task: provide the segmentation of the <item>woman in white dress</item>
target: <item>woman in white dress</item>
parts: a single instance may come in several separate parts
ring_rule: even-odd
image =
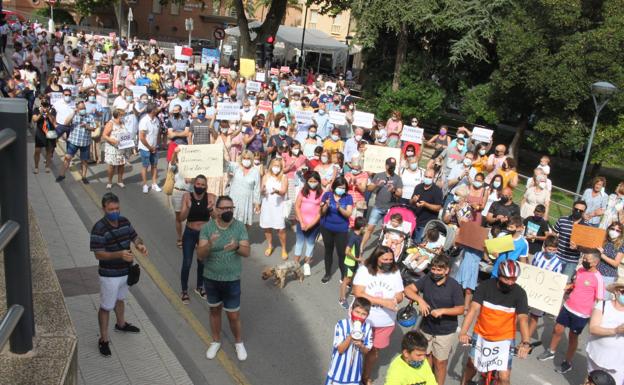
[[[234,218],[247,225],[248,229],[252,224],[254,212],[259,214],[260,210],[260,174],[257,168],[253,167],[254,154],[249,149],[242,152],[239,162],[229,162],[229,171],[232,176],[230,183],[230,195],[234,204]]]
[[[277,230],[279,239],[282,249],[281,255],[284,260],[288,258],[288,253],[286,247],[285,216],[283,207],[288,188],[288,178],[284,175],[282,161],[278,159],[273,159],[270,163],[267,171],[263,178],[261,188],[262,200],[260,214],[260,227],[264,229],[264,232],[267,243],[267,248],[265,251],[265,256],[269,256],[273,253],[272,238],[272,230]]]
[[[102,135],[102,139],[105,143],[105,162],[108,166],[108,173],[107,171],[108,181],[106,186],[107,190],[112,188],[112,180],[116,168],[117,170],[117,185],[122,188],[126,187],[123,182],[124,168],[126,161],[126,149],[118,149],[120,142],[121,135],[128,134],[122,119],[125,111],[121,109],[116,109],[113,113],[113,117],[105,126]]]

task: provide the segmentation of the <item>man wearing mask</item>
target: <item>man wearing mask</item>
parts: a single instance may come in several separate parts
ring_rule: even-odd
[[[464,314],[464,299],[461,285],[454,279],[449,277],[450,267],[449,257],[443,254],[433,258],[430,265],[429,278],[420,279],[416,284],[411,284],[404,289],[407,297],[418,304],[421,314],[424,318],[420,328],[428,342],[427,354],[431,359],[436,380],[438,385],[444,385],[447,371],[448,359],[456,342],[456,332],[458,325],[458,316]]]
[[[210,144],[210,135],[211,137],[210,123],[206,117],[206,109],[201,106],[197,110],[197,118],[193,120],[190,124],[190,137],[189,144]]]
[[[275,157],[278,149],[281,148],[286,147],[290,148],[292,146],[293,140],[290,136],[287,135],[287,124],[283,119],[279,124],[279,133],[270,137],[267,146],[267,152],[271,159]]]
[[[496,175],[498,170],[501,169],[504,162],[506,158],[506,148],[504,144],[500,144],[495,147],[495,153],[490,155],[489,156],[486,165],[486,169],[488,173],[486,179],[486,183],[489,184],[494,176]]]
[[[102,120],[103,118],[103,107],[97,102],[96,91],[94,88],[89,90],[87,100],[85,103],[87,113],[94,121],[97,127],[103,127],[104,123]],[[100,149],[101,129],[100,131],[100,135],[93,139],[93,145],[91,146],[92,158],[93,161],[98,162],[100,161]]]
[[[319,108],[319,109],[315,117],[315,120],[317,124],[317,136],[322,140],[329,136],[332,125],[329,120],[329,116],[324,108]]]
[[[76,106],[75,111],[65,119],[65,125],[71,125],[71,130],[67,140],[67,152],[64,159],[64,165],[56,179],[57,183],[65,180],[65,174],[70,165],[70,163],[76,153],[80,150],[81,170],[82,182],[85,184],[90,184],[86,177],[87,171],[87,162],[90,156],[91,132],[95,130],[95,123],[92,117],[87,114],[86,108],[84,102],[79,102]]]
[[[368,223],[361,244],[361,250],[364,250],[366,244],[377,226],[382,223],[383,219],[393,202],[398,202],[402,195],[402,187],[403,189],[402,179],[396,173],[396,168],[397,160],[393,158],[387,158],[385,164],[386,171],[375,174],[371,183],[367,187],[368,192],[376,192],[375,206],[371,209],[369,216]]]
[[[66,88],[63,92],[63,97],[59,100],[54,103],[53,107],[56,111],[56,119],[57,125],[55,130],[60,138],[64,133],[68,133],[71,129],[71,126],[65,123],[71,115],[73,116],[76,107],[73,99],[71,90]]]
[[[417,219],[417,228],[414,232],[413,238],[415,243],[420,243],[423,236],[425,226],[430,220],[437,219],[438,214],[442,207],[443,201],[443,195],[442,191],[437,185],[433,183],[433,178],[436,172],[432,169],[427,169],[424,175],[423,182],[415,187],[410,201]]]
[[[170,162],[175,149],[179,145],[188,145],[188,138],[191,136],[190,131],[190,123],[188,119],[182,115],[182,108],[178,105],[173,108],[172,113],[167,122],[167,136],[170,141],[167,156],[167,161]]]
[[[141,69],[139,77],[136,80],[135,84],[138,86],[145,86],[147,90],[148,89],[149,89],[151,85],[151,81],[149,77],[147,77],[147,73],[145,69]]]
[[[353,156],[358,156],[358,149],[357,149],[359,141],[361,141],[363,137],[364,131],[362,127],[356,127],[354,130],[354,136],[346,140],[344,147],[344,159],[346,163],[350,163]]]
[[[586,225],[583,215],[587,207],[585,201],[581,200],[577,200],[573,206],[572,214],[567,217],[562,217],[558,219],[553,229],[558,236],[557,256],[563,263],[562,273],[571,278],[574,274],[580,257],[580,253],[575,244],[571,242],[571,236],[573,225],[578,224]]]
[[[518,323],[522,340],[518,346],[518,358],[522,359],[526,358],[530,350],[530,339],[528,321],[528,302],[527,295],[524,289],[516,283],[520,273],[520,264],[516,261],[507,260],[501,263],[498,268],[498,277],[482,282],[477,288],[472,302],[459,332],[459,341],[464,345],[469,345],[472,337],[467,334],[476,318],[476,323],[472,335],[474,339],[482,339],[489,342],[508,342],[510,348],[515,343],[516,329]],[[475,347],[471,347],[468,361],[462,376],[461,385],[468,385],[477,372],[473,363],[477,352]],[[512,356],[510,353],[506,370],[498,370],[498,385],[510,385]]]
[[[178,90],[178,96],[176,99],[172,100],[169,106],[169,111],[171,114],[176,106],[180,106],[181,112],[187,118],[191,113],[192,109],[191,105],[190,100],[187,99],[186,92],[187,91],[182,88]]]
[[[143,193],[146,194],[150,191],[147,180],[147,171],[151,166],[152,190],[158,192],[162,191],[158,185],[157,166],[158,156],[157,147],[158,136],[160,128],[159,122],[157,117],[159,110],[155,104],[151,103],[146,107],[146,112],[141,119],[138,126],[139,134],[139,142],[138,147],[142,163],[141,175],[143,183]]]
[[[513,202],[513,190],[509,187],[505,187],[502,191],[500,200],[492,204],[486,218],[486,222],[493,227],[505,227],[510,218],[516,216],[520,216],[520,207]]]

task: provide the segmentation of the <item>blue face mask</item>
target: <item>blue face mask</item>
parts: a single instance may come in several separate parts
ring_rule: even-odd
[[[557,253],[551,252],[544,252],[544,256],[548,259],[552,259],[556,254]]]
[[[319,110],[318,113],[320,115],[324,115],[325,113],[325,111],[323,110]]]
[[[279,133],[280,136],[286,136],[286,131],[284,130],[280,130]]]
[[[198,114],[198,119],[202,120],[206,118],[204,117],[207,115],[203,114]]]
[[[106,219],[110,221],[115,222],[119,220],[120,216],[120,212],[118,211],[113,211],[115,212],[110,212],[105,214]]]
[[[619,294],[617,297],[617,301],[622,305],[624,305],[624,294]]]
[[[282,102],[280,102],[280,106],[283,108],[287,107],[286,106],[286,103]]]
[[[340,196],[344,195],[346,191],[345,188],[339,187],[338,186],[335,190],[335,194],[339,196]]]
[[[420,360],[422,361],[408,361],[409,366],[416,369],[420,368],[423,365],[424,361],[425,360]]]
[[[426,177],[424,178],[423,179],[423,183],[426,185],[431,185],[433,181],[433,179],[431,178]]]

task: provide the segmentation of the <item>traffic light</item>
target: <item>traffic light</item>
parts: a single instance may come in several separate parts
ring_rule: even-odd
[[[276,36],[269,36],[264,44],[264,51],[266,56],[266,60],[269,62],[269,68],[272,64],[274,56],[273,49],[274,51],[275,37]]]
[[[265,45],[263,44],[256,44],[256,61],[260,66],[264,66],[264,65],[266,58],[265,49]]]

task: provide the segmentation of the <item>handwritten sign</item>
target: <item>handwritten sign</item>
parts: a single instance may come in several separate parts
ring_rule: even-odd
[[[521,273],[516,283],[521,286],[526,292],[529,306],[553,315],[557,315],[562,305],[565,287],[567,283],[568,277],[563,274],[557,273],[524,263],[519,262],[521,269]]]
[[[366,153],[365,155],[363,169],[366,171],[374,173],[381,172],[385,172],[385,165],[386,159],[391,158],[395,158],[398,164],[400,160],[400,148],[395,148],[382,146],[372,145],[368,145],[366,148]]]
[[[513,237],[510,235],[505,235],[505,236],[489,239],[485,241],[485,245],[489,253],[501,253],[514,250]]]
[[[252,59],[241,58],[240,61],[240,73],[242,77],[249,78],[255,75],[255,61],[256,60]]]
[[[121,150],[135,147],[135,143],[133,139],[133,135],[129,133],[124,133],[120,135],[119,136],[119,142],[117,146],[118,149]]]
[[[334,111],[330,111],[329,114],[329,121],[331,124],[338,125],[345,125],[346,123],[346,115],[344,112]]]
[[[238,121],[240,118],[240,107],[238,103],[219,103],[217,107],[217,120]]]
[[[490,371],[506,371],[508,368],[508,363],[511,345],[511,342],[507,340],[499,341],[487,341],[481,336],[478,335],[475,348],[475,356],[473,362],[478,372],[482,373],[486,373]]]
[[[360,111],[355,111],[353,115],[353,125],[359,127],[367,128],[371,128],[373,127],[374,115],[373,113],[369,113]],[[398,157],[397,160],[399,159]]]
[[[261,100],[263,101],[259,101],[257,109],[259,111],[263,111],[270,112],[273,110],[272,103],[273,102],[269,101]]]
[[[310,124],[313,122],[313,118],[314,112],[312,111],[300,110],[296,110],[295,113],[296,121],[299,123]]]
[[[210,177],[218,177],[223,176],[224,172],[223,167],[223,144],[212,144],[179,146],[180,150],[178,154],[178,164],[179,170],[184,178],[193,178],[200,174]]]
[[[474,127],[472,133],[471,139],[477,141],[481,142],[488,143],[492,142],[493,130],[480,127]]]
[[[289,73],[290,71],[290,67],[286,66],[281,66],[279,70],[279,72],[284,73]]]
[[[489,231],[488,229],[480,225],[480,223],[472,221],[467,222],[463,222],[460,224],[460,228],[455,240],[455,244],[464,246],[480,251],[484,251],[485,240],[487,239]]]
[[[129,87],[133,93],[133,97],[138,99],[142,95],[147,93],[147,87],[145,86],[135,86],[137,85]]]
[[[176,72],[183,72],[187,71],[188,67],[188,63],[184,62],[175,62]]]
[[[261,83],[266,81],[266,73],[264,72],[257,72],[255,77],[256,81],[261,82]]]
[[[278,75],[279,73],[279,69],[277,68],[271,68],[270,71],[271,75]]]
[[[606,230],[589,226],[577,224],[574,224],[572,230],[571,237],[570,241],[581,247],[591,248],[595,248],[602,247],[604,243],[606,236]]]
[[[228,76],[230,73],[230,69],[228,68],[220,68],[219,73],[222,76]]]
[[[417,127],[408,126],[404,126],[400,140],[421,144],[422,144],[422,141],[424,133],[424,129]]]
[[[261,84],[259,82],[255,81],[248,81],[246,86],[247,92],[259,92],[261,88]]]
[[[60,100],[62,100],[63,96],[63,93],[61,92],[50,92],[49,94],[50,104],[53,105]]]

